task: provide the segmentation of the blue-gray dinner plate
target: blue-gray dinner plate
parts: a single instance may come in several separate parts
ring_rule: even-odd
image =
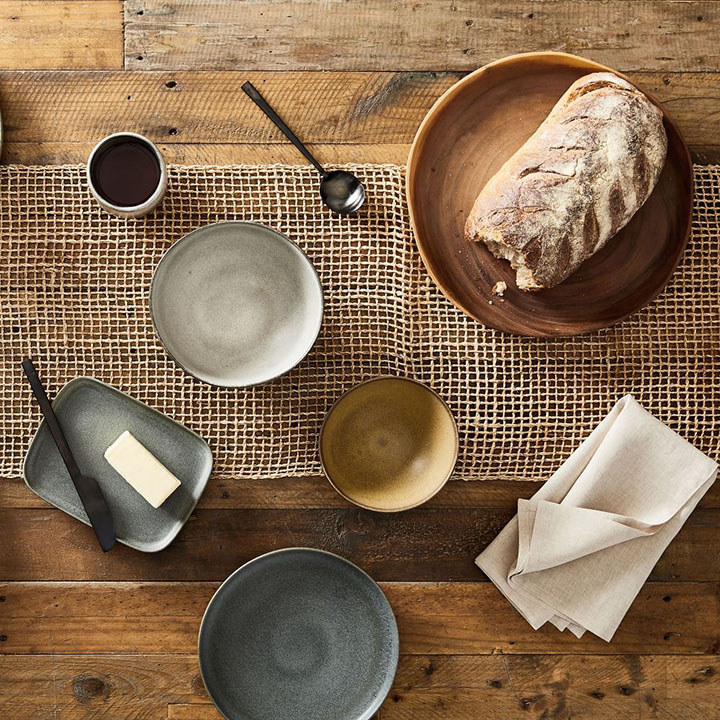
[[[238,568],[223,584],[211,600],[202,621],[199,636],[199,658],[201,673],[208,692],[219,711],[230,720],[369,720],[382,703],[391,688],[398,662],[398,631],[390,604],[377,584],[357,566],[331,553],[307,548],[288,548],[263,555]]]

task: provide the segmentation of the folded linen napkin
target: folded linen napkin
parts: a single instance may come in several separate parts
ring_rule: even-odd
[[[718,469],[717,464],[647,412],[629,394],[617,402],[611,412],[530,500],[518,500],[518,514],[477,558],[476,563],[536,630],[548,621],[561,630],[568,629],[580,638],[587,629],[608,642],[661,555],[715,479]]]

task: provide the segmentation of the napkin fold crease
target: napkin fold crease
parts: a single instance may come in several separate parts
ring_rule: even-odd
[[[629,394],[618,401],[609,414],[570,457],[531,499],[518,501],[518,514],[475,561],[535,630],[549,621],[560,630],[568,629],[580,638],[586,629],[609,641],[660,556],[717,476],[717,464],[643,409]]]

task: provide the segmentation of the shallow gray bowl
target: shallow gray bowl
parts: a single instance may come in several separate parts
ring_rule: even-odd
[[[286,373],[301,361],[313,346],[321,327],[323,311],[322,287],[313,265],[301,249],[282,234],[261,225],[236,220],[201,227],[180,239],[164,255],[154,272],[150,296],[150,310],[157,334],[171,357],[191,375],[212,385],[224,387],[246,387],[266,382]]]
[[[202,678],[212,701],[226,718],[235,720],[369,720],[382,703],[391,688],[398,662],[398,629],[388,600],[375,582],[355,565],[332,553],[306,548],[290,548],[268,553],[248,562],[229,576],[210,601],[201,624],[199,636],[199,659]]]

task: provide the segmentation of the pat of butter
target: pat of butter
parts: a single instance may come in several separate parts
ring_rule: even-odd
[[[109,464],[149,503],[155,508],[159,507],[182,483],[151,453],[127,430],[106,450],[104,455]]]

